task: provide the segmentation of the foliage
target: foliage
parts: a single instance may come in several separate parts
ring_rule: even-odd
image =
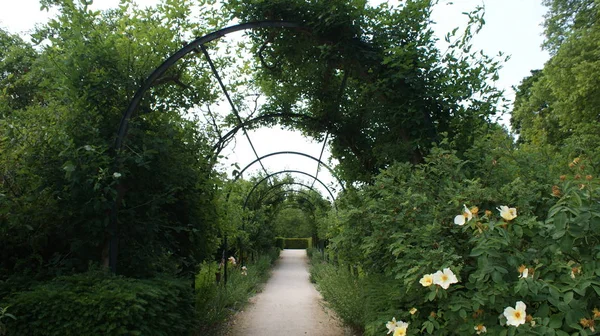
[[[277,237],[278,241],[281,239],[282,243],[284,249],[308,249],[312,247],[312,239],[310,238],[291,238]]]
[[[518,133],[520,142],[538,145],[552,145],[558,148],[567,146],[572,153],[584,154],[596,161],[598,153],[596,149],[600,146],[600,127],[598,98],[600,94],[600,69],[597,55],[599,51],[600,27],[598,20],[600,9],[598,1],[576,0],[548,0],[543,2],[549,7],[544,24],[546,28],[546,47],[550,49],[553,56],[546,64],[543,69],[532,72],[532,76],[526,77],[518,88],[511,120],[513,129]]]
[[[49,282],[32,287],[31,290],[18,292],[2,299],[3,306],[8,302],[12,313],[19,318],[7,321],[7,335],[115,335],[157,335],[188,334],[194,325],[193,293],[189,283],[178,279],[165,277],[143,280],[130,279],[93,271],[77,275],[58,277]]]
[[[545,16],[544,24],[546,39],[544,43],[544,47],[554,53],[558,50],[563,43],[575,32],[581,30],[585,30],[598,22],[600,11],[600,4],[595,0],[544,0],[543,4],[548,7],[548,11]]]
[[[268,96],[268,102],[260,109],[263,114],[280,113],[304,116],[303,121],[298,127],[309,136],[322,140],[326,132],[329,136],[332,156],[340,161],[336,168],[341,178],[351,183],[359,181],[368,182],[381,169],[396,161],[417,163],[421,161],[441,133],[446,132],[464,147],[471,143],[470,128],[483,124],[494,114],[500,93],[486,82],[497,77],[500,61],[472,49],[469,41],[483,23],[483,8],[478,8],[469,14],[469,25],[459,37],[456,29],[446,35],[451,47],[444,53],[437,48],[431,27],[430,13],[435,0],[410,0],[395,7],[385,3],[373,8],[364,1],[341,1],[315,2],[301,0],[253,1],[230,0],[224,5],[240,21],[285,20],[300,23],[307,28],[299,30],[259,31],[251,33],[254,44],[256,74],[254,80]]]
[[[360,321],[368,335],[383,334],[386,322],[394,317],[410,323],[408,335],[423,332],[436,335],[471,334],[477,325],[482,324],[494,335],[518,334],[586,334],[597,315],[593,312],[600,297],[598,251],[595,243],[600,225],[598,172],[592,159],[577,158],[568,165],[559,155],[547,157],[548,165],[542,164],[541,148],[515,148],[510,144],[503,148],[501,133],[491,132],[475,141],[475,146],[464,154],[470,161],[460,160],[453,152],[435,148],[422,165],[397,164],[381,172],[373,185],[345,195],[340,202],[340,214],[321,223],[331,240],[330,248],[339,264],[323,266],[322,275],[313,276],[330,303],[351,321]],[[425,287],[418,283],[424,276],[449,267],[460,281],[446,289],[436,285]],[[514,307],[517,300],[525,302],[529,316],[525,325],[509,327],[503,313],[505,307]],[[516,207],[518,215],[512,220],[503,219],[496,208],[503,205]],[[453,217],[463,217],[465,203],[474,217],[463,226],[454,224]],[[361,299],[339,298],[344,291],[361,293]],[[568,168],[572,173],[559,177]]]
[[[270,254],[262,255],[255,261],[247,264],[247,275],[244,275],[240,265],[232,266],[228,269],[228,279],[227,284],[223,284],[224,278],[223,270],[215,263],[205,263],[201,265],[200,270],[196,278],[196,308],[199,313],[199,334],[204,335],[210,334],[216,331],[221,323],[234,312],[240,310],[246,303],[249,297],[255,294],[261,284],[268,279],[270,270],[272,263],[278,258],[279,250],[273,249]],[[215,282],[215,274],[219,272],[221,279],[221,283]]]
[[[291,238],[310,237],[314,234],[314,228],[312,224],[315,222],[311,212],[307,208],[306,210],[297,208],[284,208],[278,212],[274,219],[275,232],[277,235]]]
[[[155,83],[151,90],[152,97],[143,101],[140,114],[132,120],[126,146],[117,159],[111,148],[120,118],[134,92],[148,73],[189,37],[208,29],[208,22],[191,22],[189,5],[184,1],[167,1],[154,8],[142,9],[125,0],[118,8],[99,13],[71,0],[46,2],[59,9],[59,16],[37,29],[31,38],[44,47],[35,48],[14,36],[1,32],[0,72],[3,90],[0,99],[0,149],[3,154],[0,160],[0,234],[2,238],[0,266],[2,279],[13,273],[29,274],[46,278],[56,275],[85,271],[90,263],[106,264],[108,259],[109,216],[115,202],[118,210],[120,252],[119,273],[145,277],[162,272],[193,273],[198,262],[212,256],[219,244],[211,163],[202,158],[209,152],[210,133],[197,127],[195,120],[181,115],[181,111],[214,98],[207,85],[208,72],[187,65],[197,64],[198,60],[188,59]]]
[[[283,237],[276,237],[276,239],[275,246],[280,249],[284,249],[285,247],[285,238]]]
[[[359,279],[352,275],[347,267],[337,267],[321,260],[316,252],[311,259],[310,272],[311,280],[316,283],[318,288],[327,304],[343,321],[347,325],[357,328],[362,328],[366,323],[363,288],[366,283],[363,279]]]
[[[17,320],[15,316],[7,312],[9,307],[0,307],[0,335],[2,336],[6,335],[7,330],[3,320],[7,320],[9,318],[15,320]]]

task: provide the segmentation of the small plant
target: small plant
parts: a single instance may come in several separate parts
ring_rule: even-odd
[[[7,313],[9,306],[5,307],[0,307],[0,335],[2,336],[6,335],[7,328],[3,321],[4,320],[7,318],[12,318],[10,319],[16,320],[16,317],[13,315],[9,313]]]

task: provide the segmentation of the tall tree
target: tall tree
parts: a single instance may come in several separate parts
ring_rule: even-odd
[[[554,54],[542,70],[533,72],[532,76],[525,78],[517,90],[512,119],[514,129],[520,136],[520,141],[536,144],[568,145],[578,152],[585,148],[592,149],[600,145],[600,107],[600,57],[600,24],[597,19],[599,10],[598,1],[562,1],[556,0],[544,2],[549,6],[549,12],[546,18],[547,36],[546,46],[552,46]]]
[[[589,28],[598,23],[600,16],[600,1],[596,0],[544,0],[543,4],[549,9],[545,16],[544,26],[545,30],[546,40],[543,45],[547,49],[554,54],[558,51],[558,49],[569,36],[576,31]]]

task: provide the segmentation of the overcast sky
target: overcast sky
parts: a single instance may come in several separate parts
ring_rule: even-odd
[[[472,10],[478,5],[485,4],[486,12],[485,18],[486,24],[480,33],[474,40],[474,47],[483,50],[490,55],[497,55],[499,51],[512,56],[500,71],[500,79],[495,83],[497,87],[505,90],[507,99],[513,100],[514,94],[512,86],[518,85],[524,76],[528,76],[531,69],[540,69],[550,56],[539,48],[543,40],[541,25],[545,9],[541,4],[541,0],[454,0],[450,6],[444,1],[434,9],[433,19],[436,23],[435,30],[437,35],[441,37],[457,26],[464,27],[468,19],[461,13]],[[304,138],[297,132],[285,131],[277,129],[260,129],[249,133],[257,151],[260,156],[277,151],[299,151],[318,157],[323,143],[316,143]],[[56,13],[40,12],[38,0],[0,0],[0,26],[14,33],[26,34],[37,23],[43,22]],[[291,155],[280,155],[265,159],[264,163],[268,170],[273,172],[285,169],[301,170],[314,175],[318,164],[313,160]],[[227,166],[235,161],[242,167],[256,159],[241,131],[235,144],[223,153],[228,156]],[[95,9],[103,9],[118,6],[119,0],[94,0]],[[319,177],[339,190],[328,172],[321,169]],[[157,0],[139,0],[138,4],[147,5],[155,4]],[[305,176],[295,175],[309,185],[313,182]],[[249,172],[256,171],[261,166],[255,165]],[[508,115],[503,122],[507,125]],[[329,156],[327,150],[324,159]]]

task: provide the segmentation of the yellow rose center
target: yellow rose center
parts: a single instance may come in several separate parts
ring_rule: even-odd
[[[518,311],[517,310],[514,314],[514,316],[516,319],[520,319],[521,315],[522,314]]]
[[[448,281],[448,276],[444,274],[441,276],[441,278],[443,282]]]

